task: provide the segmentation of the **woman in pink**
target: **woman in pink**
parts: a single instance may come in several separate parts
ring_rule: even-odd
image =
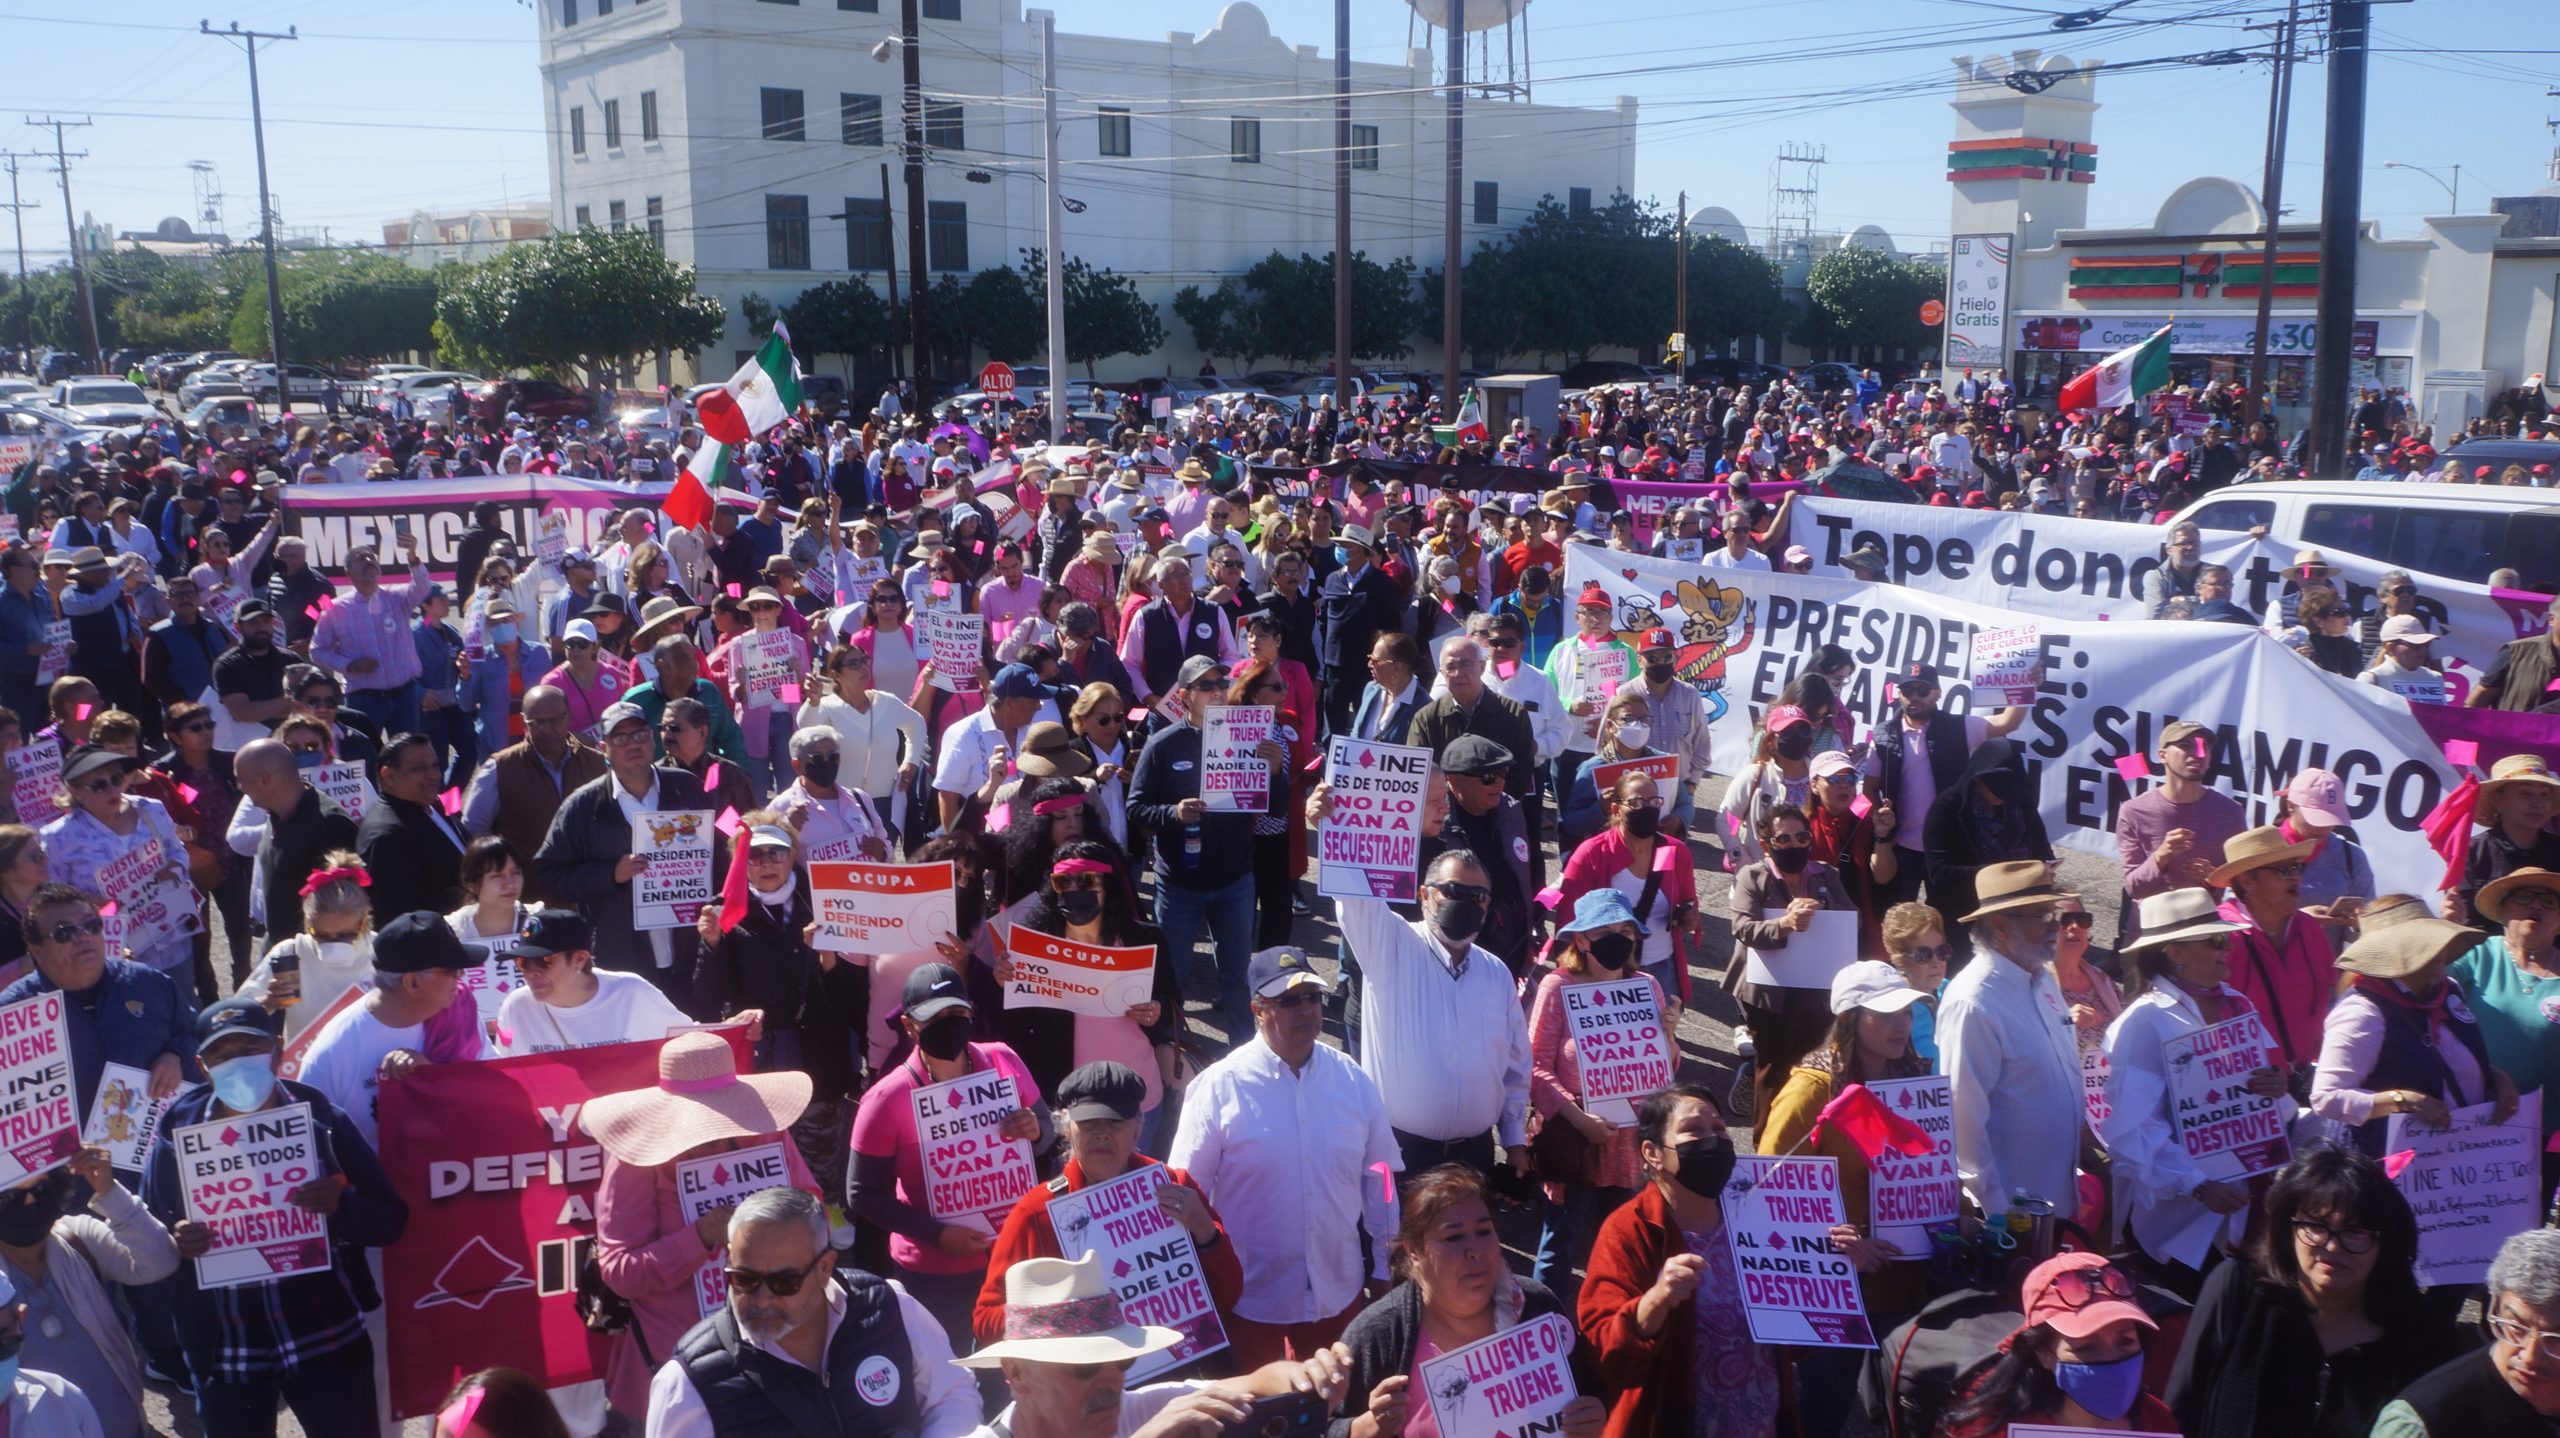
[[[721,1033],[690,1033],[670,1038],[659,1051],[657,1085],[593,1098],[581,1110],[578,1121],[606,1153],[597,1206],[597,1267],[605,1285],[633,1305],[635,1342],[616,1346],[606,1375],[614,1407],[627,1414],[646,1411],[648,1378],[688,1331],[725,1299],[725,1284],[717,1280],[731,1202],[689,1218],[679,1197],[678,1174],[686,1165],[710,1155],[778,1149],[790,1186],[821,1192],[787,1131],[809,1105],[813,1085],[805,1072],[738,1075],[736,1050]],[[707,1268],[714,1276],[711,1292],[699,1288]]]
[[[1156,562],[1142,553],[1130,557],[1126,574],[1128,592],[1119,602],[1113,634],[1125,636],[1135,613],[1159,596],[1160,591],[1153,578],[1153,567]]]
[[[1638,980],[1650,985],[1657,1016],[1668,1011],[1659,982],[1639,970],[1638,960],[1646,930],[1623,895],[1599,886],[1585,891],[1557,932],[1557,968],[1544,976],[1533,999],[1529,1025],[1532,1046],[1531,1103],[1540,1131],[1557,1124],[1573,1128],[1590,1155],[1587,1174],[1570,1182],[1549,1181],[1544,1185],[1547,1204],[1532,1273],[1541,1283],[1570,1285],[1572,1271],[1583,1261],[1597,1219],[1625,1203],[1644,1182],[1629,1110],[1610,1117],[1610,1106],[1586,1099],[1579,1052],[1569,1027],[1563,990],[1577,985]]]
[[[572,733],[582,733],[599,727],[604,710],[622,699],[633,684],[625,665],[603,648],[594,622],[583,617],[571,620],[563,629],[563,661],[541,676],[537,683],[560,690],[568,699],[568,724]]]
[[[1628,903],[1645,935],[1638,960],[1678,1006],[1690,999],[1685,947],[1695,946],[1703,934],[1693,861],[1686,843],[1660,835],[1659,784],[1649,775],[1633,770],[1619,776],[1612,794],[1603,796],[1610,809],[1610,825],[1580,844],[1566,862],[1559,886],[1558,912],[1576,911],[1581,896],[1598,888],[1614,889]]]
[[[2211,887],[2229,887],[2232,896],[2219,906],[2220,917],[2246,927],[2230,936],[2230,982],[2251,1000],[2287,1064],[2299,1071],[2319,1060],[2327,1011],[2336,984],[2335,952],[2321,921],[2299,913],[2301,880],[2316,839],[2291,844],[2277,826],[2244,831],[2225,844],[2225,862],[2207,877]]]
[[[1098,533],[1087,537],[1082,549],[1063,569],[1059,582],[1071,599],[1092,606],[1103,621],[1106,640],[1116,647],[1120,636],[1119,607],[1113,602],[1122,555],[1110,534]]]

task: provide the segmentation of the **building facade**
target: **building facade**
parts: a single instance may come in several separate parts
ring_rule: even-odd
[[[905,296],[908,258],[900,56],[880,43],[897,31],[899,0],[538,0],[555,224],[646,230],[732,310],[731,332],[700,363],[714,371],[751,346],[738,304],[752,292],[781,306],[810,285],[853,276]],[[1276,37],[1254,4],[1234,0],[1206,31],[1142,40],[1062,33],[1056,37],[1061,138],[1066,253],[1131,277],[1165,319],[1164,351],[1101,361],[1102,377],[1191,372],[1202,358],[1169,301],[1186,284],[1211,288],[1272,252],[1324,254],[1332,249],[1333,55]],[[928,265],[938,276],[1016,264],[1043,239],[1040,12],[1012,0],[921,0]],[[1543,196],[1594,206],[1633,186],[1636,104],[1582,110],[1470,95],[1466,118],[1464,249],[1514,226]],[[1402,65],[1353,65],[1353,245],[1376,259],[1439,263],[1444,197],[1443,99],[1428,52],[1413,50]],[[1417,340],[1415,364],[1436,364],[1436,349]]]

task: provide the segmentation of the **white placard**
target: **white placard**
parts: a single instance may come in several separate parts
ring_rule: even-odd
[[[2042,674],[2041,638],[2035,625],[1976,631],[1972,639],[1971,680],[1977,691],[1998,696],[2001,703],[2012,706],[2033,704]]]
[[[114,905],[122,930],[122,947],[136,953],[149,953],[203,931],[197,890],[160,841],[155,840],[125,853],[97,870],[98,887]]]
[[[1190,1231],[1164,1213],[1157,1191],[1172,1180],[1162,1164],[1146,1164],[1114,1179],[1051,1198],[1048,1212],[1062,1256],[1072,1261],[1097,1252],[1121,1301],[1126,1322],[1175,1330],[1185,1335],[1182,1344],[1137,1358],[1126,1377],[1138,1382],[1229,1346]]]
[[[17,815],[20,823],[38,828],[67,812],[69,802],[61,779],[62,751],[57,738],[38,737],[6,755]]]
[[[703,906],[715,900],[712,840],[715,816],[710,810],[642,811],[633,822],[632,852],[647,857],[647,867],[630,882],[634,928],[643,931],[693,927]]]
[[[1893,1244],[1906,1261],[1931,1257],[1930,1229],[1957,1221],[1962,1190],[1955,1154],[1951,1085],[1947,1076],[1934,1075],[1910,1079],[1870,1081],[1864,1086],[1894,1114],[1912,1122],[1935,1142],[1931,1153],[1913,1158],[1891,1150],[1870,1163],[1870,1237]]]
[[[1417,895],[1421,814],[1434,760],[1430,749],[1335,737],[1328,752],[1327,775],[1333,801],[1332,815],[1317,829],[1316,842],[1320,896],[1412,901]]]
[[[2280,1097],[2262,1097],[2246,1089],[2252,1073],[2270,1065],[2270,1045],[2258,1016],[2251,1012],[2164,1042],[2175,1135],[2187,1156],[2209,1180],[2232,1181],[2281,1168],[2290,1155]]]
[[[2103,1045],[2087,1045],[2080,1049],[2080,1063],[2084,1101],[2088,1125],[2094,1134],[2111,1114],[2111,1105],[2106,1096],[2106,1086],[2111,1070],[2111,1059]]]
[[[1671,1085],[1676,1076],[1676,1055],[1660,1020],[1657,984],[1648,978],[1619,981],[1565,984],[1557,991],[1564,1005],[1568,1036],[1575,1044],[1581,1082],[1581,1105],[1594,1116],[1625,1127],[1635,1123],[1635,1102]]]
[[[1115,947],[1087,944],[1036,932],[1017,922],[1006,930],[1010,974],[1006,989],[1006,1008],[1053,1008],[1095,1018],[1120,1018],[1131,1008],[1152,1000],[1156,954],[1155,946]]]
[[[1201,795],[1205,808],[1217,812],[1267,813],[1271,786],[1270,765],[1255,752],[1259,745],[1274,738],[1277,731],[1277,709],[1272,706],[1210,706],[1204,723],[1201,764]]]
[[[1822,910],[1814,913],[1806,930],[1790,933],[1783,948],[1764,950],[1745,945],[1746,976],[1757,985],[1828,990],[1838,971],[1857,958],[1858,916],[1854,910]],[[1773,922],[1785,916],[1785,909],[1769,909],[1760,916]]]
[[[791,1178],[783,1140],[680,1161],[675,1168],[680,1217],[686,1224],[696,1223],[704,1214],[767,1189],[790,1186]],[[727,1303],[728,1287],[725,1272],[728,1254],[724,1243],[716,1246],[697,1272],[694,1285],[701,1317],[710,1317]]]
[[[198,1285],[207,1289],[244,1286],[329,1267],[328,1219],[289,1202],[291,1192],[326,1175],[318,1153],[317,1130],[308,1104],[297,1104],[190,1125],[170,1132],[187,1216],[212,1231],[212,1245],[195,1259]]]
[[[810,868],[814,917],[820,929],[816,946],[831,952],[874,954],[917,952],[930,948],[957,930],[954,866],[952,861],[906,865],[813,859]]]
[[[2504,1125],[2490,1122],[2495,1105],[2485,1103],[2452,1111],[2450,1126],[2439,1131],[2402,1114],[2388,1118],[2384,1143],[2385,1154],[2410,1153],[2414,1156],[2395,1181],[2416,1215],[2419,1232],[2415,1272],[2422,1287],[2482,1282],[2492,1259],[2506,1238],[2538,1225],[2541,1164],[2541,1092],[2521,1094],[2519,1108]]]
[[[978,691],[978,673],[984,658],[984,616],[928,610],[921,617],[928,662],[932,665],[931,683],[936,687],[955,694],[972,694]]]
[[[60,1165],[78,1150],[81,1123],[77,1109],[64,1001],[60,991],[48,991],[0,1008],[0,1188]]]
[[[1828,1157],[1769,1158],[1740,1156],[1723,1198],[1724,1224],[1753,1338],[1761,1344],[1870,1348],[1874,1341],[1856,1274],[1847,1256],[1832,1247],[1831,1229],[1848,1222],[1835,1159]]]
[[[1579,1396],[1569,1362],[1577,1340],[1573,1324],[1560,1313],[1548,1313],[1421,1363],[1419,1375],[1441,1438],[1516,1438],[1562,1432],[1562,1410]]]
[[[754,709],[797,704],[801,696],[794,636],[778,628],[771,632],[749,636],[741,642],[740,659],[746,708]]]
[[[338,806],[349,820],[359,825],[378,796],[361,763],[350,761],[323,764],[305,772],[312,786]]]
[[[168,1098],[149,1098],[150,1074],[145,1070],[107,1060],[103,1066],[87,1121],[82,1132],[83,1142],[106,1147],[114,1169],[139,1176],[168,1105],[200,1085],[182,1083]]]
[[[912,1090],[911,1098],[917,1121],[927,1211],[938,1220],[994,1233],[1013,1204],[1038,1181],[1028,1141],[1002,1138],[999,1131],[1006,1118],[1024,1108],[1012,1077],[989,1070]]]
[[[71,655],[72,627],[69,621],[57,619],[43,622],[42,641],[48,647],[40,657],[36,678],[37,689],[45,689],[67,674]]]

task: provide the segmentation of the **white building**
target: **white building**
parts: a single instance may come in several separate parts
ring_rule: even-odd
[[[751,291],[782,305],[808,286],[853,275],[906,292],[907,216],[901,161],[901,66],[893,47],[879,63],[871,51],[897,28],[898,0],[539,0],[554,224],[646,228],[732,310],[731,332],[701,367],[721,373],[751,346],[737,303]],[[1333,58],[1328,47],[1283,42],[1250,0],[1234,0],[1205,32],[1145,40],[1059,33],[1063,194],[1084,209],[1065,218],[1065,252],[1132,277],[1162,313],[1168,340],[1160,354],[1102,360],[1104,378],[1195,370],[1201,357],[1169,302],[1183,285],[1211,288],[1272,252],[1326,254],[1332,248]],[[969,272],[1012,263],[1042,239],[1040,28],[1017,0],[921,0],[929,263],[934,272]],[[1464,252],[1512,227],[1546,194],[1570,205],[1602,205],[1633,186],[1636,104],[1579,109],[1468,97]],[[1414,50],[1403,65],[1354,63],[1353,247],[1383,262],[1408,255],[1437,266],[1443,225],[1445,103],[1428,52]],[[1437,365],[1437,346],[1416,341],[1415,364]]]
[[[443,263],[475,263],[489,258],[510,245],[539,238],[551,229],[550,211],[544,206],[517,206],[445,211],[418,209],[405,218],[383,222],[384,248],[415,268],[431,270]]]

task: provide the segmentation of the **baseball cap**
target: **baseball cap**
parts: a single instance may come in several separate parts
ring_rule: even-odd
[[[1887,1014],[1906,1010],[1925,996],[1911,986],[1901,972],[1885,961],[1869,959],[1849,963],[1835,974],[1830,985],[1830,1011],[1836,1016],[1858,1009]]]
[[[937,962],[924,965],[909,974],[903,986],[901,1007],[905,1016],[922,1025],[952,1008],[971,1009],[962,978],[950,964]]]
[[[649,721],[646,713],[639,705],[625,701],[609,705],[600,716],[598,731],[600,735],[609,736],[625,721],[637,719],[647,726]]]
[[[1660,650],[1676,650],[1677,644],[1674,634],[1667,627],[1656,627],[1645,631],[1639,649],[1643,652],[1650,652]]]
[[[2021,1331],[2048,1325],[2065,1338],[2076,1340],[2088,1338],[2114,1322],[2130,1320],[2156,1330],[2156,1322],[2130,1296],[2133,1286],[2129,1278],[2098,1253],[2076,1251],[2057,1255],[2033,1269],[2021,1290],[2025,1316]],[[2114,1293],[2121,1286],[2125,1296]]]
[[[2346,825],[2350,818],[2344,801],[2342,780],[2335,772],[2319,768],[2307,768],[2297,773],[2283,790],[2283,797],[2292,807],[2301,827],[2333,828]]]
[[[778,825],[758,824],[749,828],[749,849],[778,847],[787,850],[796,850],[797,840],[791,831]]]
[[[560,953],[593,949],[593,930],[589,920],[574,911],[562,909],[542,909],[534,912],[517,937],[498,951],[502,956],[511,958],[544,957]]]
[[[199,1048],[205,1047],[224,1037],[238,1035],[269,1039],[280,1038],[282,1026],[282,1013],[270,1011],[254,999],[233,997],[204,1008],[197,1014],[196,1033]]]
[[[1772,734],[1800,725],[1810,724],[1810,718],[1801,707],[1793,705],[1779,705],[1772,708],[1767,715],[1765,727]]]
[[[2180,719],[2172,721],[2163,731],[2159,743],[2160,748],[2164,751],[2189,739],[2200,737],[2210,739],[2212,732],[2208,727],[2193,721]]]
[[[1826,750],[1814,756],[1809,767],[1810,775],[1817,780],[1823,780],[1839,772],[1856,772],[1859,764],[1845,750]]]
[[[1060,1083],[1057,1098],[1064,1117],[1073,1121],[1104,1120],[1128,1121],[1138,1118],[1144,1106],[1145,1086],[1141,1076],[1123,1064],[1106,1060],[1086,1063],[1071,1071]]]
[[[1942,681],[1939,672],[1933,664],[1924,660],[1912,660],[1899,667],[1894,673],[1894,683],[1897,688],[1916,687],[1938,687]]]
[[[1212,656],[1195,655],[1185,660],[1177,673],[1176,688],[1186,691],[1200,685],[1214,675],[1225,675],[1228,667]]]
[[[600,642],[599,636],[592,621],[582,618],[570,620],[563,628],[563,642],[582,641],[592,645]]]
[[[2431,644],[2437,636],[2428,630],[2423,620],[2416,615],[2395,615],[2385,620],[2379,635],[2381,643],[2402,642],[2416,644]]]
[[[1332,985],[1312,965],[1304,949],[1294,946],[1280,946],[1256,952],[1250,960],[1248,979],[1250,993],[1257,998],[1273,998],[1294,988],[1309,985],[1331,992]]]
[[[375,934],[373,941],[373,967],[378,974],[406,974],[437,970],[457,971],[474,967],[489,956],[488,946],[464,943],[438,913],[422,910],[398,915]]]

